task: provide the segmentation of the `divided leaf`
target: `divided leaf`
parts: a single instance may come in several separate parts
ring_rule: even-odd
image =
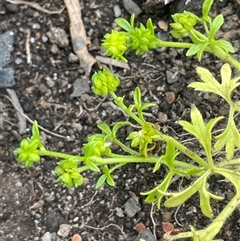
[[[232,104],[231,99],[231,94],[234,89],[239,85],[238,81],[240,80],[240,77],[235,78],[231,80],[231,70],[230,65],[226,63],[222,66],[221,71],[221,75],[222,83],[219,83],[214,77],[209,70],[206,69],[201,67],[197,67],[197,72],[203,82],[194,82],[188,85],[198,91],[212,92],[220,96],[226,100],[230,105]]]
[[[214,126],[219,120],[223,118],[224,117],[217,117],[213,119],[211,119],[205,126],[202,116],[200,112],[195,105],[192,105],[191,112],[191,118],[192,124],[186,121],[179,121],[179,124],[188,132],[196,137],[200,143],[204,148],[207,154],[211,154],[211,144],[212,138],[211,131]]]
[[[233,119],[229,117],[228,122],[228,124],[225,130],[220,135],[216,136],[216,142],[214,146],[214,152],[218,152],[219,151],[225,146],[226,152],[226,156],[229,161],[233,156],[234,154],[234,150],[235,146],[238,148],[240,148],[240,134],[237,128]]]

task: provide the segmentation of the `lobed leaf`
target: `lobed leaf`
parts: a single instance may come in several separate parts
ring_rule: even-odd
[[[221,75],[222,83],[219,83],[214,77],[209,70],[206,69],[201,67],[197,67],[197,72],[203,82],[194,82],[188,85],[191,87],[195,89],[196,90],[215,93],[225,99],[230,105],[232,104],[231,99],[231,94],[234,89],[239,85],[238,81],[240,80],[240,77],[232,79],[231,78],[231,70],[230,65],[226,63],[222,66],[221,71]]]

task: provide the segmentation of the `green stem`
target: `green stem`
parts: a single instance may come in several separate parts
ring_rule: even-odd
[[[234,67],[238,70],[240,70],[240,62],[233,57],[229,54],[219,47],[215,45],[210,45],[210,49],[206,50],[209,52],[213,54],[221,59],[225,62],[228,62]]]
[[[208,164],[205,160],[195,153],[190,150],[185,146],[173,138],[168,136],[161,133],[160,134],[153,137],[153,140],[156,141],[163,141],[167,143],[168,142],[173,142],[175,147],[187,156],[197,163],[201,166],[207,168],[205,169],[209,169],[209,165]]]
[[[40,156],[46,156],[60,158],[64,159],[75,158],[80,160],[78,161],[82,161],[86,158],[82,156],[78,156],[64,153],[52,151],[46,150],[37,150],[36,153]]]
[[[194,231],[194,233],[192,232],[188,232],[180,233],[174,236],[169,237],[167,240],[170,241],[186,238],[193,237],[198,239],[195,240],[204,241],[212,241],[214,237],[218,234],[221,228],[225,222],[228,217],[230,216],[240,203],[240,199],[238,195],[235,195],[231,201],[228,204],[222,211],[206,229]]]
[[[164,41],[160,39],[159,40],[158,47],[162,47],[175,48],[190,48],[194,45],[193,43],[179,42]]]
[[[98,166],[105,164],[108,165],[115,164],[119,164],[119,165],[123,164],[132,163],[150,163],[154,164],[158,162],[159,161],[159,157],[153,157],[135,156],[127,156],[121,155],[123,156],[104,158],[103,160],[100,156],[98,161],[98,158],[96,158],[96,163],[94,163]],[[174,165],[180,167],[187,169],[195,169],[199,167],[197,167],[193,165],[182,161],[174,160]],[[164,160],[162,163],[164,164]]]
[[[114,142],[120,147],[121,147],[122,150],[130,154],[130,155],[137,156],[139,155],[139,153],[133,150],[129,147],[124,144],[120,141],[115,138],[114,137]]]
[[[123,104],[122,99],[122,97],[118,97],[113,91],[108,92],[110,93],[115,102],[127,115],[133,119],[142,126],[145,125],[145,122],[142,120],[136,115],[131,111],[129,110],[127,106]],[[121,98],[121,102],[120,100],[119,98]]]
[[[240,70],[240,62],[233,57],[229,54],[219,47],[215,45],[210,45],[210,47],[204,50],[206,51],[213,54],[224,61],[224,62],[228,62],[234,67],[238,70]],[[177,42],[163,41],[159,39],[159,42],[158,47],[179,48],[190,48],[194,45],[193,43]]]
[[[226,166],[235,166],[236,165],[240,167],[240,158],[236,159],[233,159],[228,161],[228,160],[223,161],[217,164],[217,167],[221,167],[219,168]]]

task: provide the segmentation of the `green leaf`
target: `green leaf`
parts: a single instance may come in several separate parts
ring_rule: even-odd
[[[204,49],[208,44],[209,43],[204,44],[200,43],[202,44],[196,44],[194,45],[190,48],[189,49],[186,54],[186,56],[191,56],[197,54],[200,50],[201,52],[201,48],[202,50],[204,45]]]
[[[224,117],[217,117],[211,120],[205,125],[202,116],[200,112],[195,105],[192,105],[191,112],[191,118],[192,124],[186,121],[179,121],[179,124],[188,132],[196,137],[200,143],[204,148],[207,154],[211,155],[211,144],[212,138],[211,131],[214,126],[219,120],[223,118]]]
[[[134,29],[134,21],[135,15],[133,13],[130,18],[130,21],[131,29]]]
[[[215,93],[223,98],[231,105],[232,103],[231,98],[231,94],[232,92],[240,83],[236,83],[240,80],[240,77],[235,78],[231,80],[231,70],[230,65],[226,63],[222,66],[221,71],[221,75],[222,83],[219,83],[214,77],[209,70],[206,69],[201,67],[197,67],[197,72],[203,82],[194,82],[188,85],[191,87],[195,89],[196,90]]]
[[[152,35],[154,35],[154,27],[151,19],[150,17],[147,21],[147,25],[146,23],[147,29],[149,29],[150,30]]]
[[[174,142],[172,141],[168,141],[167,143],[165,155],[164,154],[163,160],[166,162],[164,162],[172,172],[174,165],[174,161],[176,157],[176,156],[180,153],[176,151],[174,146]]]
[[[103,172],[104,172],[106,176],[106,180],[107,184],[111,186],[115,186],[115,183],[112,177],[111,178],[111,173],[107,165],[104,165],[103,168]]]
[[[207,17],[209,14],[209,12],[214,1],[215,0],[205,0],[202,7],[202,14],[203,18]]]
[[[235,52],[234,48],[231,43],[225,40],[219,39],[221,40],[214,40],[214,42],[212,44],[219,46],[219,47],[228,53],[233,53]]]
[[[237,148],[240,148],[240,134],[236,126],[233,118],[231,117],[229,117],[227,126],[223,133],[219,134],[221,135],[216,136],[216,140],[217,140],[214,146],[214,152],[217,152],[220,151],[225,145],[227,161],[228,160],[229,160],[233,157],[234,153],[234,149],[236,145]]]
[[[216,15],[218,16],[213,20],[212,25],[210,29],[209,38],[211,40],[213,39],[215,35],[223,24],[224,23],[224,19],[222,14],[218,14],[220,15]]]
[[[156,106],[156,103],[146,103],[142,105],[141,110],[143,110],[151,107]]]
[[[101,123],[97,125],[99,129],[106,133],[107,134],[111,136],[112,136],[112,132],[109,126],[107,126],[109,125],[105,123]]]
[[[112,175],[107,175],[107,179],[106,180],[107,184],[111,186],[115,186],[115,183],[112,177],[110,176]]]
[[[202,180],[202,185],[200,189],[199,188],[200,200],[200,206],[201,210],[205,216],[209,217],[210,218],[214,217],[213,216],[212,207],[211,209],[210,202],[210,193],[206,190],[206,186],[207,176],[203,179]]]
[[[95,172],[100,172],[100,169],[98,167],[91,159],[94,159],[94,155],[93,157],[89,157],[85,159],[87,160],[85,162],[87,167],[91,170]]]
[[[125,122],[118,122],[113,126],[112,130],[112,134],[114,138],[116,138],[116,134],[118,130],[124,126],[129,125],[131,125],[131,122],[123,121]]]
[[[136,87],[134,91],[133,98],[134,98],[134,102],[136,107],[141,107],[142,103],[141,98],[141,91],[139,87]]]
[[[100,176],[96,184],[95,188],[97,189],[103,186],[107,177],[106,174],[104,174]]]
[[[129,22],[123,18],[118,18],[116,19],[115,20],[116,24],[120,26],[122,28],[127,31],[127,32],[131,30],[131,26]]]
[[[151,190],[146,192],[142,192],[139,194],[143,195],[147,195],[147,199],[146,197],[145,202],[150,203],[157,202],[157,207],[160,208],[161,203],[163,196],[164,198],[164,193],[168,190],[171,180],[174,174],[174,173],[170,171],[164,179],[158,186]]]
[[[221,175],[222,175],[227,178],[227,179],[231,181],[231,182],[235,187],[237,191],[237,192],[236,196],[237,194],[239,197],[240,193],[240,187],[239,183],[240,177],[240,173],[238,172],[232,171],[230,170],[217,168],[215,171],[215,172],[220,174]]]
[[[157,169],[158,171],[161,166],[162,162],[164,156],[162,155],[158,160],[155,165],[153,171],[153,173],[157,171]]]
[[[204,52],[204,51],[209,44],[207,43],[204,44],[203,43],[201,48],[197,53],[197,58],[199,62],[202,60],[202,56]]]
[[[32,133],[33,137],[40,140],[39,130],[37,121],[35,120],[32,127]]]
[[[180,192],[176,193],[173,193],[171,197],[165,201],[164,205],[167,207],[175,207],[180,205],[186,201],[188,199],[194,194],[198,191],[202,184],[202,179],[205,177],[206,173],[204,175],[199,178],[190,186],[184,190]]]

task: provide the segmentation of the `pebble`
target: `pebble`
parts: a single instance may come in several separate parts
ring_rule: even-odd
[[[172,84],[178,81],[178,72],[172,73],[171,71],[167,70],[166,73],[167,82],[170,84]]]
[[[139,199],[140,198],[132,196],[134,197],[129,198],[125,204],[124,205],[124,211],[127,216],[127,217],[131,218],[132,217],[138,212],[141,210],[141,206],[139,202]]]
[[[135,14],[135,19],[141,12],[142,14],[142,9],[134,2],[131,0],[123,0],[123,4],[125,9],[127,10],[129,14]]]
[[[55,84],[55,83],[48,75],[45,79],[47,84],[50,88],[54,86]]]
[[[79,61],[79,60],[78,56],[73,53],[70,53],[68,57],[69,64],[70,63],[74,63]]]
[[[113,9],[114,13],[114,15],[116,18],[121,16],[121,10],[119,5],[114,5]]]
[[[47,232],[42,236],[41,241],[55,241],[56,239],[56,233],[53,233]]]
[[[6,7],[9,12],[14,13],[18,12],[19,10],[19,9],[18,5],[9,3],[10,4],[6,4]]]
[[[69,42],[68,37],[64,29],[63,29],[59,27],[51,27],[50,31],[46,34],[49,38],[51,42],[51,43],[56,44],[60,47],[65,47],[69,45]]]
[[[72,226],[68,224],[61,224],[59,229],[57,233],[59,236],[66,238],[69,234],[72,228]]]
[[[8,31],[2,34],[0,34],[0,48],[1,52],[0,63],[0,88],[9,87],[13,86],[15,84],[14,75],[14,71],[13,67],[8,64],[11,62],[11,51],[13,50],[14,34],[11,30]]]
[[[139,241],[143,240],[152,241],[157,241],[155,237],[151,231],[147,228],[147,229],[144,230],[139,233],[138,236],[132,241]]]
[[[116,211],[116,215],[119,217],[124,217],[124,213],[122,209],[120,207],[116,207],[115,209]]]
[[[48,37],[46,35],[42,35],[41,39],[43,43],[47,42],[48,41]]]
[[[87,78],[79,78],[75,80],[73,84],[73,93],[69,96],[73,98],[74,97],[78,97],[85,93],[89,91],[90,89],[89,83]]]

